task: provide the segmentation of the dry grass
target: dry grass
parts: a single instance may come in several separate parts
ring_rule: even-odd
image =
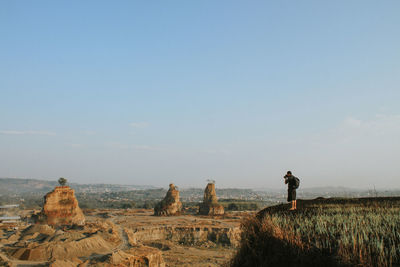
[[[380,199],[339,200],[298,201],[299,210],[294,212],[287,211],[287,206],[282,205],[264,210],[255,217],[247,218],[242,225],[243,230],[241,247],[231,263],[232,266],[363,266],[400,266],[400,198]]]

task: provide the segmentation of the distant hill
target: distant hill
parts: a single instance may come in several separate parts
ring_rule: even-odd
[[[1,190],[0,193],[4,194],[6,193],[10,194],[11,193],[15,194],[32,193],[41,193],[50,191],[59,183],[56,181],[50,181],[30,179],[5,178],[0,178],[0,186]]]
[[[354,192],[365,191],[365,189],[360,189],[347,187],[341,186],[330,186],[310,187],[304,187],[300,186],[299,190],[309,193],[312,192],[312,193],[325,192]],[[286,193],[287,187],[288,186],[283,186],[280,188],[255,188],[254,191],[265,192],[270,192],[285,191]]]
[[[9,178],[0,178],[0,194],[4,195],[13,194],[23,194],[27,193],[34,194],[43,194],[53,190],[54,187],[58,185],[58,181],[52,181],[33,179]],[[125,185],[105,184],[87,184],[67,183],[72,188],[78,193],[86,193],[109,192],[116,192],[133,190],[148,189],[153,189],[156,187],[148,186]]]
[[[48,192],[58,185],[58,181],[53,181],[34,179],[10,178],[0,178],[0,196],[18,195],[25,197],[29,195],[38,196],[43,196]],[[304,188],[300,187],[298,190],[298,198],[307,199],[312,199],[318,197],[357,197],[380,196],[400,196],[400,189],[382,190],[365,190],[342,187],[325,186],[327,187]],[[149,186],[128,185],[108,184],[88,184],[68,183],[69,186],[74,189],[77,194],[83,194],[87,193],[98,194],[119,193],[133,191],[150,190],[146,194],[143,192],[137,192],[136,195],[142,195],[147,199],[152,199],[157,195],[156,199],[164,197],[164,188]],[[258,200],[268,201],[272,203],[285,202],[286,196],[286,187],[279,189],[248,189],[226,188],[216,188],[218,198],[223,199],[235,199]],[[203,196],[204,188],[180,188],[181,198],[185,201],[189,201],[197,202],[202,200]],[[157,189],[163,190],[158,193]],[[157,194],[153,192],[156,188]]]
[[[54,187],[58,185],[58,181],[52,181],[33,179],[9,178],[0,178],[0,195],[24,195],[28,194],[33,195],[42,195],[54,189]],[[141,190],[163,189],[150,186],[122,185],[110,184],[88,184],[68,183],[69,186],[74,189],[77,194],[84,193],[106,193],[125,192]],[[238,198],[255,196],[254,190],[248,189],[223,188],[225,189],[217,189],[217,193],[220,198],[230,198],[234,197]],[[190,199],[194,201],[202,201],[204,189],[202,188],[188,188],[186,189],[180,189],[182,198],[186,199]],[[165,194],[164,190],[161,191],[161,198]]]

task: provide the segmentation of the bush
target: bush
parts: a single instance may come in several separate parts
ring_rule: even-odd
[[[223,201],[219,203],[221,203],[227,211],[250,211],[257,210],[258,208],[258,204],[254,202],[242,201],[236,201],[229,203],[231,202],[223,202]]]
[[[228,205],[227,210],[236,211],[240,210],[239,209],[238,205],[234,203],[232,203]]]
[[[135,207],[135,203],[133,202],[131,203],[123,203],[121,206],[121,208],[126,209],[134,208]]]
[[[147,209],[153,209],[157,204],[157,202],[153,201],[145,201],[145,202],[142,207],[142,208]]]

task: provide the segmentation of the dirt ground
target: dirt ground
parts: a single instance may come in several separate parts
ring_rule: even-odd
[[[194,266],[203,267],[207,267],[222,266],[228,262],[233,255],[236,249],[230,248],[198,248],[192,247],[174,246],[171,250],[163,252],[163,256],[167,266],[175,266],[190,267]]]
[[[233,228],[238,229],[243,216],[247,216],[251,213],[241,212],[228,213],[224,216],[211,217],[195,215],[185,215],[166,217],[161,217],[153,216],[152,210],[102,210],[100,211],[88,211],[86,218],[90,220],[99,217],[105,217],[111,220],[116,224],[128,229],[164,227],[186,227],[188,226],[222,228]],[[229,261],[236,251],[236,247],[217,244],[210,242],[204,242],[199,245],[186,245],[161,239],[157,240],[147,241],[141,242],[145,245],[161,249],[166,266],[197,267],[206,267],[223,266]]]
[[[161,253],[166,266],[181,266],[200,267],[225,266],[230,260],[236,251],[237,242],[240,238],[240,224],[243,217],[251,214],[244,212],[234,212],[221,216],[210,217],[191,214],[185,214],[177,216],[163,217],[153,216],[153,210],[130,209],[126,210],[107,210],[85,210],[86,223],[89,225],[106,225],[107,222],[114,227],[115,233],[110,232],[110,236],[115,235],[119,243],[112,246],[116,250],[126,250],[140,246],[145,246],[155,248]],[[10,239],[0,243],[0,266],[5,266],[1,264],[7,262],[15,266],[47,266],[48,262],[44,261],[20,260],[16,259],[11,256],[4,253],[4,246],[13,247],[13,241]],[[28,228],[30,224],[24,223],[14,235],[19,236],[22,230]],[[67,232],[73,235],[75,230],[68,230]],[[21,239],[16,245],[21,246]],[[84,261],[84,257],[79,259]]]

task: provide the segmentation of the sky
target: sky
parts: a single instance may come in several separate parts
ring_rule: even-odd
[[[338,186],[369,188],[400,188],[400,15],[400,1],[341,0],[337,1],[250,1],[224,0],[185,1],[181,0],[161,1],[6,1],[0,1],[0,177],[12,177],[54,180],[64,176],[71,182],[146,185],[166,187],[171,181],[181,187],[204,187],[208,179],[215,179],[217,187],[260,188],[284,188],[283,176],[288,169],[301,179],[301,187]]]

